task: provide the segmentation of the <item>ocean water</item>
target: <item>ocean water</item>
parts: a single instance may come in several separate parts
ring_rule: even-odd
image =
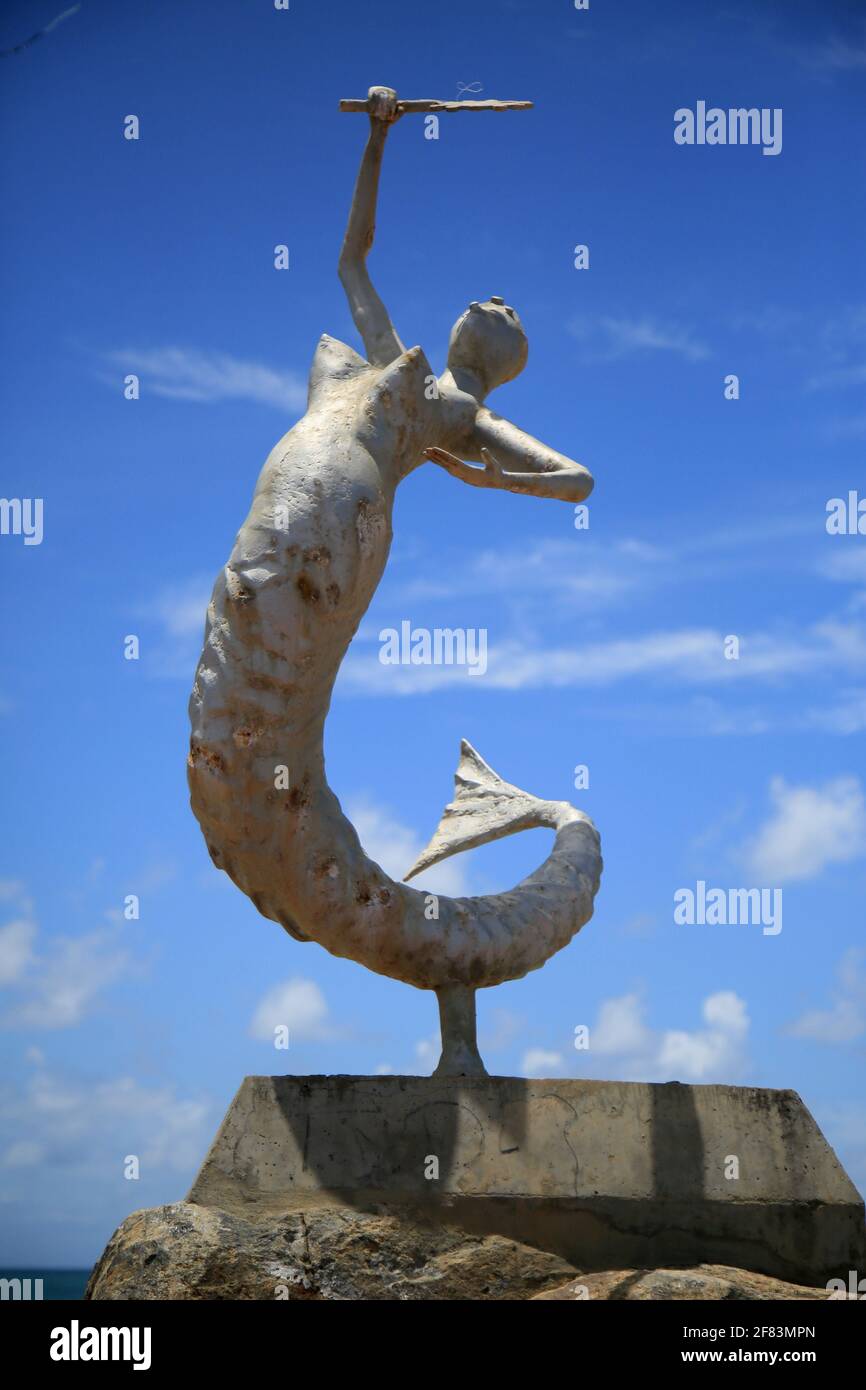
[[[31,1299],[35,1296],[36,1285],[34,1281],[40,1278],[43,1282],[42,1296],[45,1301],[77,1301],[82,1300],[91,1269],[16,1269],[2,1268],[0,1272],[0,1280],[7,1279],[31,1280]]]

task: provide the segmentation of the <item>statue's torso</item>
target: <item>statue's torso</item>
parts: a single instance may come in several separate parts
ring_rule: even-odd
[[[313,360],[307,413],[273,448],[260,474],[248,516],[239,531],[229,561],[214,587],[202,656],[191,701],[194,744],[219,744],[220,756],[235,761],[238,748],[258,747],[270,757],[272,738],[282,738],[287,719],[312,743],[319,737],[338,667],[382,576],[390,546],[393,497],[398,480],[420,460],[424,448],[437,434],[436,401],[425,394],[432,373],[417,349],[387,367],[371,366],[346,345],[324,337]]]

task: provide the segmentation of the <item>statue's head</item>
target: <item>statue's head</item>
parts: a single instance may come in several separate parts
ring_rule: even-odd
[[[494,296],[485,302],[473,302],[455,324],[450,335],[447,367],[453,373],[457,370],[469,371],[479,377],[486,393],[516,377],[527,363],[528,347],[526,335],[517,313],[499,297]]]

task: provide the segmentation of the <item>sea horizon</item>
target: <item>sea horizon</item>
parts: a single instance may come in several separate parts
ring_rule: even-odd
[[[2,1291],[0,1298],[4,1301],[12,1301],[18,1297],[23,1301],[37,1301],[38,1280],[42,1281],[42,1301],[82,1301],[92,1267],[80,1268],[67,1268],[23,1267],[17,1266],[0,1268],[0,1281],[21,1280],[20,1294],[16,1295],[7,1289],[7,1284],[0,1284]]]

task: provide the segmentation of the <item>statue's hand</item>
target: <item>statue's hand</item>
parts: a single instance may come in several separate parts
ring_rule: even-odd
[[[525,495],[577,503],[583,502],[592,490],[593,482],[591,474],[580,464],[565,460],[562,466],[549,467],[545,470],[507,471],[485,446],[479,450],[484,467],[472,466],[440,447],[430,447],[424,451],[425,457],[442,467],[453,476],[470,485],[477,487],[504,490]]]
[[[485,466],[485,472],[489,475],[490,479],[489,486],[498,487],[504,485],[503,470],[502,466],[485,446],[480,449],[482,460]]]
[[[371,121],[377,121],[386,124],[392,124],[398,120],[403,113],[398,108],[398,100],[396,90],[385,87],[371,87],[368,91],[368,109]]]
[[[500,488],[506,485],[501,466],[486,448],[480,449],[484,467],[480,468],[466,463],[446,450],[436,447],[430,447],[425,452],[425,457],[441,466],[453,476],[474,486],[489,488]]]

